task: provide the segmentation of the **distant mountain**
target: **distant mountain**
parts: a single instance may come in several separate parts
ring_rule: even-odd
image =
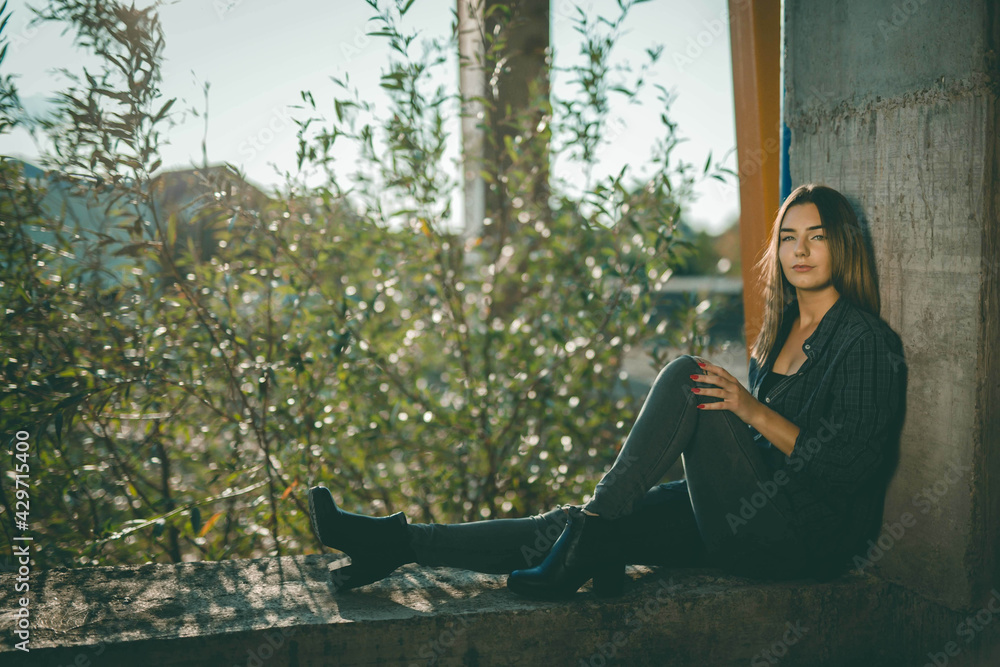
[[[7,159],[19,167],[25,177],[47,191],[40,204],[46,219],[63,221],[62,232],[69,249],[56,262],[84,262],[91,278],[106,286],[125,282],[139,270],[146,275],[161,271],[156,263],[147,262],[141,267],[136,265],[136,260],[121,251],[137,240],[142,226],[155,220],[165,227],[173,216],[177,244],[186,248],[190,239],[200,260],[207,260],[216,246],[213,234],[219,223],[218,216],[206,215],[202,204],[209,200],[232,199],[255,209],[262,207],[268,199],[264,193],[223,166],[212,166],[206,169],[186,169],[163,172],[149,181],[154,203],[152,209],[143,204],[133,204],[111,189],[103,186],[92,178],[46,170],[23,160]],[[28,229],[32,238],[53,248],[61,246],[52,230],[34,226]]]

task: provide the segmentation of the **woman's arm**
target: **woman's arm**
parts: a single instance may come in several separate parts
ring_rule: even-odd
[[[825,401],[817,401],[803,418],[801,431],[797,437],[787,463],[794,472],[802,472],[831,492],[853,493],[879,470],[893,440],[897,437],[905,399],[904,384],[905,365],[899,369],[902,349],[897,336],[878,331],[865,333],[850,344],[832,378]]]
[[[719,397],[722,401],[707,403],[697,407],[707,410],[729,410],[743,421],[756,429],[759,433],[787,456],[791,454],[801,429],[788,419],[759,401],[734,377],[723,368],[696,357],[705,374],[690,376],[696,381],[716,385],[720,388],[696,388],[692,391],[702,395]],[[756,369],[751,366],[751,373]]]
[[[691,376],[694,380],[717,385],[718,388],[692,388],[693,392],[722,399],[697,406],[706,410],[729,410],[755,429],[788,457],[787,465],[796,473],[801,471],[828,491],[852,494],[875,473],[883,461],[890,438],[896,438],[905,398],[905,369],[899,337],[871,330],[849,343],[825,393],[827,401],[816,403],[798,426],[758,401],[725,369],[697,359],[705,374]]]
[[[758,401],[756,410],[748,423],[785,455],[790,456],[801,428],[777,412]]]

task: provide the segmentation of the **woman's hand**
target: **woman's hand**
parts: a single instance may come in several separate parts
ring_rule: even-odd
[[[721,401],[706,403],[700,409],[707,410],[729,410],[747,424],[752,424],[761,409],[765,407],[735,378],[723,368],[709,363],[700,357],[696,357],[702,367],[702,373],[692,376],[692,380],[703,383],[716,385],[716,387],[710,387],[694,388],[695,395],[722,397]]]

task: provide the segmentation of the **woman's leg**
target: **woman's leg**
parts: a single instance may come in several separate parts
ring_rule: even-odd
[[[486,520],[455,524],[409,524],[410,543],[418,564],[430,566],[448,566],[488,573],[506,574],[514,570],[533,567],[541,563],[565,527],[567,514],[558,508],[543,514],[522,518]],[[685,479],[659,485],[647,491],[632,514],[615,521],[622,554],[626,563],[680,567],[710,566],[692,509]]]
[[[728,536],[727,515],[740,516],[742,497],[754,503],[761,488],[756,483],[769,481],[769,471],[745,424],[729,411],[700,411],[695,405],[722,399],[690,393],[692,386],[708,387],[713,385],[693,382],[688,376],[702,372],[693,357],[685,354],[669,363],[656,378],[636,421],[611,469],[602,478],[585,510],[614,520],[622,534],[622,550],[628,563],[678,566],[716,565],[740,570],[752,555],[781,549],[790,556],[799,555],[784,518],[791,515],[781,489],[743,526],[737,524]],[[449,566],[498,574],[539,565],[566,524],[566,512],[556,509],[533,517],[480,521],[461,524],[413,524],[409,527],[411,542],[419,564]],[[687,479],[651,488],[682,454]]]
[[[693,387],[709,387],[713,385],[692,381],[689,375],[703,373],[691,355],[683,355],[676,358],[664,367],[653,382],[638,416],[625,441],[614,464],[597,485],[591,499],[584,507],[585,511],[599,515],[607,519],[614,519],[630,514],[649,489],[659,482],[695,436],[700,422],[708,414],[697,408],[698,403],[718,402],[718,397],[700,396],[689,391]]]
[[[429,566],[447,566],[487,573],[507,574],[516,569],[533,567],[540,564],[565,527],[567,515],[560,507],[541,514],[522,518],[496,519],[454,524],[409,524],[410,545],[419,564]]]
[[[793,514],[783,488],[777,483],[758,446],[754,442],[745,423],[729,411],[699,411],[696,404],[718,402],[721,398],[691,393],[691,387],[713,387],[708,383],[691,381],[690,375],[703,373],[693,356],[683,355],[670,362],[657,377],[615,463],[599,483],[584,510],[613,520],[633,515],[651,485],[657,483],[680,455],[685,469],[685,480],[694,519],[710,564],[749,574],[798,576],[800,568],[808,565],[788,520]],[[750,519],[744,505],[744,498],[754,511]]]
[[[810,575],[811,560],[791,524],[793,510],[781,481],[788,478],[777,474],[767,465],[761,450],[753,441],[743,421],[728,411],[710,411],[703,414],[698,433],[681,455],[695,520],[712,563],[735,573],[776,578],[794,578]]]
[[[594,498],[585,509],[612,519],[632,512],[678,457],[683,447],[690,439],[697,424],[700,412],[691,401],[688,387],[697,386],[688,376],[701,370],[692,357],[686,355],[674,360],[663,369],[654,383],[638,418],[615,463],[595,489]],[[449,566],[489,573],[508,573],[514,570],[533,567],[541,562],[562,531],[567,519],[566,512],[557,509],[532,517],[478,521],[460,524],[412,524],[409,528],[412,546],[420,564]],[[699,397],[698,402],[710,401],[712,397]]]
[[[629,564],[635,564],[681,568],[688,567],[704,567],[712,565],[702,540],[691,504],[686,481],[682,479],[657,485],[648,491],[630,514],[613,521],[618,536],[624,561]]]

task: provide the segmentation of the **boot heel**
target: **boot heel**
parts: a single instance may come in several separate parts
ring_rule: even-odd
[[[344,589],[350,588],[351,577],[354,567],[351,558],[346,556],[328,565],[329,581],[334,586],[334,592]]]
[[[373,583],[382,579],[395,570],[397,566],[391,562],[369,559],[355,564],[352,558],[348,557],[335,561],[329,569],[329,581],[333,586],[333,592],[346,591]]]
[[[624,563],[611,563],[600,567],[593,575],[593,590],[596,595],[603,598],[614,597],[618,597],[622,595],[624,590],[625,572],[625,567]]]

